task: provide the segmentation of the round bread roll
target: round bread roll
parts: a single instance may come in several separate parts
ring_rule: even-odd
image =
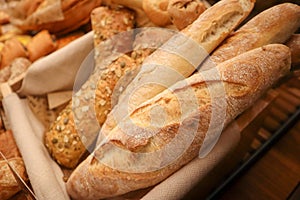
[[[165,26],[171,24],[171,23],[167,9],[168,7],[169,1],[167,0],[143,0],[143,9],[146,14],[151,21],[155,24],[159,26]]]
[[[206,9],[205,5],[201,2],[197,0],[170,0],[167,11],[173,24],[180,30],[184,28],[190,24],[196,19],[197,19],[199,15],[203,13]]]

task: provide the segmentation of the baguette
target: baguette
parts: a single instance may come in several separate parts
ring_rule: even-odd
[[[201,70],[205,70],[215,66],[222,62],[234,57],[240,54],[249,50],[269,44],[274,43],[285,43],[290,37],[300,26],[300,6],[290,3],[284,3],[272,7],[258,14],[239,29],[228,37],[212,54],[209,59],[201,66]]]
[[[162,91],[176,82],[191,75],[199,64],[206,58],[207,54],[212,52],[228,35],[236,27],[245,19],[252,9],[254,5],[254,1],[250,0],[224,0],[215,4],[204,12],[190,25],[181,31],[179,35],[172,37],[167,43],[162,46],[162,49],[158,49],[145,60],[140,71],[132,82],[128,86],[120,97],[120,104],[117,104],[108,115],[107,119],[101,130],[102,133],[109,132],[116,126],[117,122],[139,105]],[[214,13],[220,13],[217,17]]]
[[[215,133],[221,124],[227,125],[236,117],[251,105],[273,84],[281,77],[289,72],[291,61],[289,48],[279,44],[274,44],[252,50],[220,64],[216,68],[199,73],[177,83],[170,88],[144,103],[125,118],[108,135],[101,135],[106,139],[101,141],[94,152],[75,169],[67,183],[67,191],[73,199],[97,199],[120,195],[135,190],[148,187],[156,184],[163,180],[197,156],[205,137]],[[214,118],[215,121],[211,121],[214,109],[222,104],[225,112],[224,118]],[[196,99],[196,109],[191,103],[190,90]],[[161,124],[162,111],[166,113],[165,120]],[[209,92],[213,90],[216,95],[212,99]],[[226,95],[221,95],[224,90]],[[214,123],[215,127],[209,127]],[[208,132],[209,128],[214,132]],[[171,158],[175,160],[166,160]],[[163,109],[155,109],[158,107]]]
[[[135,74],[145,57],[146,57],[154,51],[154,48],[165,42],[172,33],[166,34],[165,30],[160,34],[163,29],[153,29],[146,29],[137,35],[134,44],[134,50],[131,54],[131,57],[124,55],[121,56],[104,69],[93,74],[89,80],[84,85],[80,91],[80,95],[73,98],[73,108],[74,114],[72,111],[72,104],[70,103],[53,124],[45,136],[45,143],[52,156],[56,159],[59,164],[69,168],[74,168],[78,163],[83,154],[85,153],[88,142],[85,140],[82,144],[78,132],[78,128],[83,126],[83,130],[79,133],[96,130],[92,132],[97,132],[99,126],[87,126],[87,124],[91,124],[91,121],[84,120],[83,114],[88,116],[92,110],[83,113],[82,107],[91,106],[91,99],[86,100],[86,95],[94,91],[90,89],[92,85],[96,85],[95,96],[95,105],[93,105],[95,110],[97,120],[97,124],[102,125],[106,118],[107,112],[108,114],[115,103],[117,102],[119,94],[117,93],[123,91],[127,84]],[[122,78],[123,82],[115,89],[117,82]],[[95,139],[96,134],[93,133],[90,140]],[[74,112],[78,121],[77,124],[75,123]],[[128,80],[124,81],[125,73]],[[61,132],[58,131],[62,128]]]

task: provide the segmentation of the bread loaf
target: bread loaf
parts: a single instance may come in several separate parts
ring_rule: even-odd
[[[193,22],[201,14],[205,11],[206,7],[203,2],[201,2],[198,0],[170,0],[168,6],[167,11],[170,18],[170,19],[175,26],[180,30],[184,28]]]
[[[120,97],[120,104],[117,104],[109,115],[100,132],[105,133],[109,132],[116,126],[117,122],[139,105],[159,93],[179,80],[189,76],[193,73],[196,67],[206,58],[207,54],[213,51],[228,35],[236,27],[243,21],[253,8],[254,1],[250,0],[224,0],[215,4],[203,13],[190,25],[172,38],[164,45],[145,60],[140,71],[132,82],[128,86],[124,92]],[[219,12],[219,15],[214,14]]]
[[[141,2],[143,2],[142,6],[144,11],[151,21],[155,24],[159,26],[166,26],[172,23],[171,22],[168,12],[167,11],[169,0],[144,0]]]
[[[60,8],[56,6],[58,10],[51,12],[46,12],[40,16],[37,14],[37,17],[32,17],[30,21],[19,25],[20,28],[27,31],[30,30],[40,31],[45,29],[52,33],[57,33],[62,34],[67,33],[78,28],[84,24],[86,24],[90,19],[90,14],[93,9],[101,5],[101,0],[81,0],[83,1],[75,0],[65,0],[61,2]],[[40,12],[45,10],[49,4],[54,2],[52,1],[44,1],[38,5],[32,13],[27,18],[35,14]],[[62,19],[49,21],[43,19],[52,18],[53,12],[62,13],[64,18]],[[38,20],[44,20],[41,22]],[[56,5],[49,5],[52,6]],[[36,21],[33,20],[36,19]],[[20,8],[23,9],[25,8]]]
[[[53,124],[45,136],[45,143],[52,155],[60,164],[69,168],[75,167],[86,150],[85,146],[87,143],[86,138],[82,144],[79,136],[83,134],[78,134],[78,129],[84,132],[95,130],[94,132],[98,131],[99,126],[92,126],[91,121],[87,121],[84,119],[90,119],[86,116],[92,115],[93,109],[85,111],[81,109],[84,109],[88,106],[94,106],[97,120],[97,124],[102,125],[104,122],[113,105],[112,103],[117,101],[119,94],[125,89],[127,82],[132,81],[128,78],[134,77],[135,73],[144,59],[166,40],[173,32],[166,34],[166,31],[161,29],[152,28],[143,30],[136,37],[131,57],[125,54],[116,59],[104,69],[99,70],[92,75],[88,81],[84,84],[79,92],[73,97],[73,111],[70,103]],[[95,92],[95,105],[92,105],[92,100],[86,97],[92,92]],[[122,84],[119,84],[119,88],[115,89],[116,84],[122,77],[123,79]],[[76,125],[75,120],[74,113],[78,121]],[[92,139],[95,138],[96,134],[92,134]],[[125,73],[127,78],[128,80],[124,81]],[[100,59],[97,63],[101,63]]]
[[[220,63],[236,56],[242,53],[247,51],[267,44],[276,43],[282,43],[286,42],[289,38],[300,26],[300,6],[290,3],[283,3],[270,8],[258,14],[239,29],[228,37],[212,54],[209,59],[201,66],[201,70],[208,69],[215,66]]]
[[[289,72],[291,62],[289,48],[283,45],[271,44],[245,53],[220,64],[215,68],[201,73],[197,73],[185,80],[179,82],[141,105],[125,118],[107,135],[102,135],[103,139],[92,154],[75,169],[67,183],[67,191],[73,199],[99,199],[123,194],[135,190],[155,185],[170,175],[197,156],[201,147],[204,138],[214,134],[223,123],[224,127],[238,115],[251,105],[273,84],[281,77]],[[219,112],[224,112],[224,118],[217,117],[212,119],[213,114],[223,114]],[[196,102],[191,101],[191,96],[195,97]],[[162,122],[162,113],[166,113]],[[215,127],[209,127],[214,123]],[[212,91],[215,96],[211,97]]]
[[[22,159],[15,142],[11,131],[0,132],[0,152],[5,156],[8,161],[14,168],[23,179],[23,180],[27,181],[28,180],[25,167]],[[7,200],[19,191],[20,191],[20,188],[5,160],[0,156],[0,199],[3,200]]]
[[[97,84],[102,70],[102,74],[110,72],[112,68],[119,66],[122,61],[126,64],[119,73],[123,73],[127,68],[130,69],[134,64],[133,60],[129,57],[125,55],[119,60],[104,68],[101,68],[101,58],[99,57],[102,53],[99,44],[108,39],[117,33],[132,29],[134,22],[133,13],[126,9],[121,9],[113,10],[106,7],[99,7],[92,12],[92,23],[95,35],[95,55],[96,63],[95,72],[90,77],[88,81],[83,84],[79,91],[77,91],[73,98],[73,101],[68,104],[66,108],[62,111],[45,134],[45,144],[51,155],[59,164],[68,168],[74,168],[78,163],[80,159],[86,151],[87,145],[87,138],[80,138],[80,134],[78,134],[76,128],[83,127],[92,132],[98,131],[98,127],[93,125],[87,126],[90,122],[92,109],[89,109],[91,101],[94,97],[95,88],[103,86],[103,88],[97,90],[103,92],[102,89],[108,90],[115,85],[109,85],[108,89],[107,88],[107,83],[111,83],[117,80],[113,80],[117,73],[112,73],[110,79],[104,79]],[[111,93],[108,97],[102,98],[97,105],[102,105],[102,102],[108,98],[110,99]],[[99,112],[98,118],[102,120],[103,116],[105,112]],[[74,119],[81,120],[76,124]],[[84,140],[85,146],[80,140]],[[111,18],[112,15],[116,18]],[[98,109],[102,108],[96,107]],[[88,143],[91,144],[92,141]]]

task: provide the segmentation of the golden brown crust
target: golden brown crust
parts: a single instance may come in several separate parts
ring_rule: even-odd
[[[0,69],[4,67],[9,65],[15,58],[20,57],[27,57],[27,53],[24,46],[15,38],[13,38],[6,41],[5,40],[4,46],[1,51],[0,54],[1,60]]]
[[[144,11],[150,20],[155,24],[159,26],[165,26],[171,24],[171,21],[168,14],[167,9],[169,1],[170,0],[143,0],[143,4],[142,6]]]
[[[181,30],[192,23],[193,21],[197,19],[199,15],[203,13],[206,9],[205,5],[201,2],[198,0],[170,0],[167,11],[172,22],[179,30]]]
[[[201,74],[196,74],[187,79],[176,84],[170,90],[166,90],[143,104],[132,112],[130,116],[122,120],[119,125],[107,136],[107,140],[74,171],[67,183],[67,189],[71,197],[75,199],[96,199],[109,197],[123,194],[135,190],[148,187],[158,183],[170,175],[197,156],[200,148],[209,128],[212,112],[213,102],[208,91],[208,84],[214,89],[219,90],[224,87],[226,96],[218,96],[216,101],[226,99],[226,116],[218,121],[217,126],[224,123],[225,126],[253,103],[273,84],[281,77],[287,74],[290,68],[290,51],[286,46],[275,44],[262,47],[245,53],[221,64],[216,68]],[[189,133],[193,131],[197,115],[199,120],[197,125],[196,134],[191,143],[185,151],[180,152],[180,148],[175,148],[176,152],[167,152],[166,157],[159,156],[148,158],[149,153],[145,156],[137,156],[118,151],[117,146],[132,152],[147,153],[162,149],[173,140],[178,133],[179,127]],[[180,108],[178,100],[178,95],[183,95],[191,89],[197,100],[197,112],[190,107]],[[151,122],[161,116],[160,111],[153,111],[157,105],[160,107],[168,114],[163,124],[158,125],[156,134],[150,136],[145,138],[145,135],[151,127]],[[161,166],[160,164],[165,162],[166,158],[179,152],[175,160],[168,165],[148,171],[153,166]],[[142,132],[138,131],[133,125],[123,126],[128,120],[133,122],[136,125],[144,128]],[[145,171],[135,172],[135,169],[140,169],[141,163],[147,163],[147,165],[142,165]],[[190,134],[183,134],[185,139],[179,141],[184,142]],[[124,171],[118,170],[118,167],[122,168],[130,171]],[[102,161],[100,162],[94,157],[95,154]],[[219,73],[219,79],[216,79],[215,73]],[[189,101],[188,98],[182,98],[183,101]],[[114,165],[116,168],[112,168],[108,166]]]
[[[220,63],[244,52],[267,44],[274,43],[284,43],[297,29],[300,25],[300,6],[293,4],[289,3],[285,3],[273,7],[261,13],[256,16],[225,40],[220,47],[217,48],[213,53],[210,58],[216,65]],[[209,68],[209,66],[203,66],[203,70]],[[288,19],[289,23],[285,23]]]
[[[80,140],[80,138],[77,133],[75,127],[71,103],[69,103],[66,108],[62,111],[50,127],[49,131],[45,135],[45,144],[47,148],[50,153],[60,165],[64,166],[68,168],[74,168],[77,164],[80,158],[86,150],[86,149]]]
[[[54,51],[57,49],[57,44],[54,40],[53,35],[52,37],[48,31],[49,30],[43,30],[36,34],[30,41],[27,46],[30,61],[32,61],[32,62],[44,56],[45,56]]]
[[[89,21],[90,17],[90,14],[92,10],[101,4],[101,0],[85,0],[79,1],[75,1],[62,1],[62,7],[65,9],[61,11],[63,11],[64,19],[62,20],[52,22],[37,24],[23,25],[19,27],[23,29],[24,30],[34,30],[39,31],[44,29],[47,30],[52,33],[56,33],[63,34],[69,32],[78,28]]]
[[[195,71],[195,67],[201,63],[206,58],[207,54],[212,52],[234,29],[234,28],[240,24],[242,20],[246,18],[254,6],[254,0],[223,0],[208,9],[201,15],[190,25],[181,31],[182,35],[176,35],[163,46],[169,50],[159,49],[149,56],[150,58],[145,61],[141,71],[126,89],[120,98],[124,102],[130,102],[126,106],[130,112],[131,111],[142,103],[151,98],[184,77],[188,77]],[[122,118],[126,112],[116,113],[113,108],[101,130],[101,133],[105,134],[111,131],[116,125],[119,119],[115,119],[114,116],[116,114]],[[154,78],[159,77],[164,73],[170,73],[176,71],[175,75],[162,78],[163,80],[163,84],[157,84],[157,79],[155,84],[146,84],[149,80],[148,77]],[[125,107],[121,104],[116,106],[116,110],[120,107]],[[188,55],[183,54],[189,51],[193,52]],[[163,68],[158,66],[168,66]],[[197,57],[196,61],[192,58]],[[177,52],[171,52],[175,49]],[[193,61],[198,62],[193,64],[192,63]],[[214,14],[216,13],[221,13],[218,15]]]

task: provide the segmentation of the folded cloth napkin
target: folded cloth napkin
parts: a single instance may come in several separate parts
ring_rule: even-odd
[[[17,144],[25,164],[28,176],[34,192],[39,200],[68,200],[69,198],[67,194],[63,180],[63,174],[59,166],[51,158],[43,144],[43,135],[44,129],[42,125],[35,117],[28,106],[26,100],[21,100],[14,92],[3,99],[3,106],[14,135]]]
[[[240,130],[236,123],[234,122],[222,133],[217,143],[212,150],[206,157],[202,158],[196,158],[189,163],[181,169],[156,186],[144,196],[143,196],[142,200],[155,200],[159,199],[170,200],[182,199],[188,192],[208,174],[211,170],[223,160],[225,156],[233,150],[237,145],[240,139]]]
[[[25,76],[23,81],[22,86],[18,92],[18,94],[25,95],[41,95],[49,93],[55,91],[72,90],[76,74],[82,63],[89,53],[91,53],[93,49],[93,33],[92,31],[73,41],[69,44],[62,48],[34,62],[29,68]]]

